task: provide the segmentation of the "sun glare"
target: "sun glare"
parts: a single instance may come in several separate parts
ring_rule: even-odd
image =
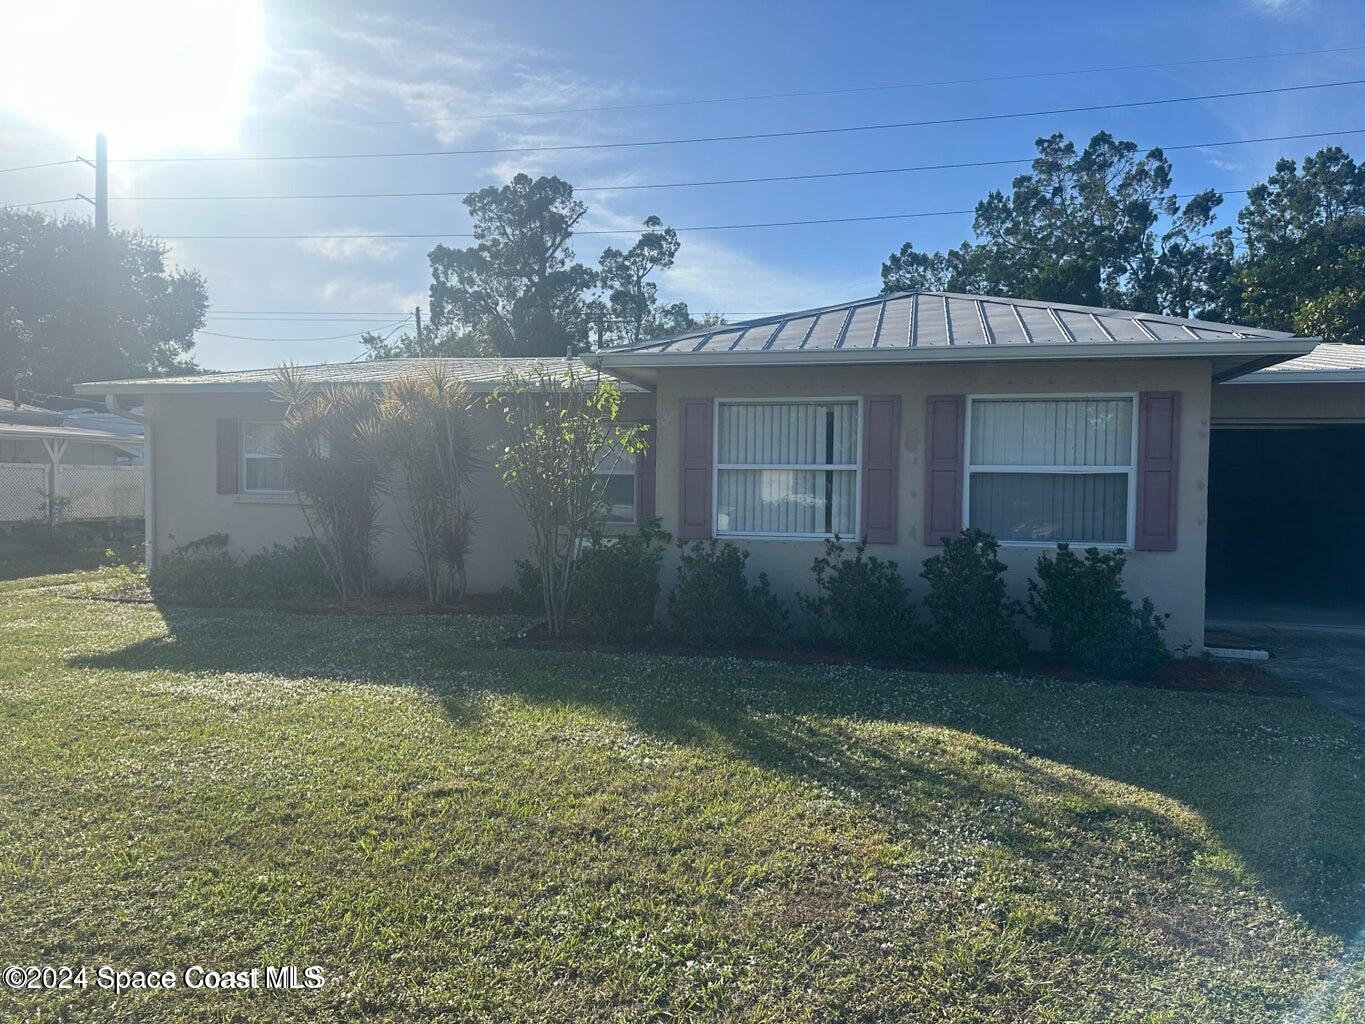
[[[74,2],[23,0],[9,9],[0,39],[0,110],[35,129],[64,139],[83,140],[101,130],[110,134],[112,144],[122,153],[192,149],[219,149],[232,145],[247,109],[248,91],[262,51],[262,15],[258,0],[78,0]]]

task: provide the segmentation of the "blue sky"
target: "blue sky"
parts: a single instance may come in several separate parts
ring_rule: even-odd
[[[758,132],[1008,112],[1365,78],[1365,52],[720,103],[678,102],[718,97],[841,89],[1365,45],[1365,5],[1347,0],[1226,0],[1204,4],[799,3],[394,3],[370,6],[209,0],[118,4],[120,19],[92,27],[77,5],[52,4],[24,15],[0,48],[0,167],[90,154],[93,131],[108,131],[112,158],[337,153],[520,147]],[[628,149],[337,161],[113,164],[110,189],[114,197],[457,190],[503,181],[517,171],[558,174],[576,185],[619,185],[1027,157],[1037,136],[1059,130],[1081,141],[1100,128],[1144,144],[1168,145],[1365,127],[1365,85],[1337,89],[1133,109],[843,135]],[[205,272],[214,310],[195,355],[208,368],[351,359],[361,351],[352,333],[406,313],[426,296],[430,240],[187,240],[171,242],[174,259]],[[785,310],[874,294],[883,258],[907,239],[932,250],[970,237],[969,214],[896,221],[685,233],[677,266],[658,279],[664,296],[729,316]],[[969,209],[991,187],[1005,187],[1022,165],[853,178],[586,194],[589,229],[628,229],[653,212],[677,226]],[[454,198],[180,202],[119,198],[111,206],[114,223],[159,235],[467,232],[470,219]],[[1173,153],[1178,192],[1243,187],[1263,178],[1280,155],[1301,156],[1331,141],[1365,153],[1365,135]],[[89,169],[65,165],[0,176],[0,203],[20,203],[90,192]],[[486,114],[637,104],[675,105],[504,118]],[[624,238],[579,238],[581,261]],[[324,129],[338,122],[412,120],[429,123]],[[308,321],[279,320],[277,311],[306,311]],[[46,208],[79,213],[81,203]]]

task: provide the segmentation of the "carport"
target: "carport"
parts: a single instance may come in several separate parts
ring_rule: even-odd
[[[1209,453],[1207,600],[1209,618],[1365,624],[1365,346],[1323,345],[1311,354],[1215,387]]]

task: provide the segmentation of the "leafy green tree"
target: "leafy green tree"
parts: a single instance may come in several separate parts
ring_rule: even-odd
[[[529,523],[532,559],[539,571],[544,612],[551,636],[562,634],[572,602],[575,572],[584,541],[599,529],[605,518],[607,476],[596,473],[600,467],[611,467],[623,456],[643,449],[645,427],[618,422],[622,396],[618,383],[571,364],[558,374],[537,363],[521,374],[509,370],[490,397],[488,405],[500,415],[503,435],[490,446],[502,479]]]
[[[1208,233],[1221,197],[1211,189],[1181,204],[1172,190],[1171,164],[1159,148],[1142,154],[1135,144],[1100,131],[1081,152],[1060,133],[1039,139],[1031,171],[1015,178],[1009,195],[995,189],[977,205],[974,223],[975,240],[943,253],[920,253],[908,244],[882,264],[885,289],[932,288],[1097,305],[1128,306],[1185,315],[1205,298],[1206,268],[1227,256],[1228,236]]]
[[[521,356],[562,356],[567,349],[585,348],[588,328],[584,292],[595,284],[595,272],[575,261],[570,243],[574,227],[586,213],[586,205],[574,198],[572,186],[557,177],[536,178],[518,173],[506,187],[489,186],[464,198],[472,219],[476,245],[461,249],[437,245],[429,255],[433,278],[430,306],[432,328],[454,351]]]
[[[1345,342],[1365,342],[1365,168],[1339,147],[1328,147],[1302,160],[1302,171],[1293,159],[1281,159],[1268,179],[1249,190],[1247,204],[1238,214],[1246,248],[1223,279],[1216,307],[1222,317],[1255,326],[1292,331]]]
[[[475,245],[458,250],[439,245],[429,254],[432,276],[429,326],[387,337],[369,333],[360,339],[370,358],[475,355],[553,356],[689,330],[698,325],[683,302],[660,305],[652,273],[670,268],[681,246],[676,233],[656,216],[646,217],[640,237],[626,250],[609,247],[602,252],[597,271],[575,261],[570,239],[588,208],[574,197],[572,186],[556,177],[531,178],[520,173],[507,186],[486,188],[464,199],[474,221]]]
[[[99,237],[88,219],[56,218],[37,212],[0,208],[0,387],[7,389],[15,373],[30,372],[30,387],[39,392],[64,394],[75,381],[193,372],[193,333],[203,326],[208,301],[205,281],[197,271],[168,267],[166,246],[142,233],[114,230],[106,240]]]
[[[605,248],[599,258],[598,282],[603,295],[594,301],[592,313],[600,327],[598,334],[599,346],[637,342],[644,338],[679,332],[676,325],[683,324],[680,330],[689,330],[693,324],[685,303],[676,303],[661,310],[657,298],[657,284],[646,279],[655,271],[671,268],[681,245],[675,230],[664,226],[660,217],[650,215],[643,223],[644,231],[632,246],[625,251],[612,247]]]

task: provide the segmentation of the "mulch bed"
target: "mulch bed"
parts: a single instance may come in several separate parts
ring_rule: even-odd
[[[508,646],[554,651],[582,651],[618,654],[647,653],[683,657],[720,657],[810,665],[860,665],[880,669],[954,675],[983,673],[979,666],[944,660],[918,661],[861,659],[836,652],[796,647],[774,649],[700,650],[665,641],[656,644],[636,646],[606,643],[583,636],[550,637],[542,621],[508,636],[505,641]],[[1022,676],[1045,676],[1067,680],[1143,686],[1180,691],[1213,692],[1298,696],[1299,692],[1292,684],[1253,663],[1219,661],[1209,658],[1174,659],[1153,681],[1136,683],[1098,679],[1052,659],[1046,652],[1029,652],[1018,674]]]

